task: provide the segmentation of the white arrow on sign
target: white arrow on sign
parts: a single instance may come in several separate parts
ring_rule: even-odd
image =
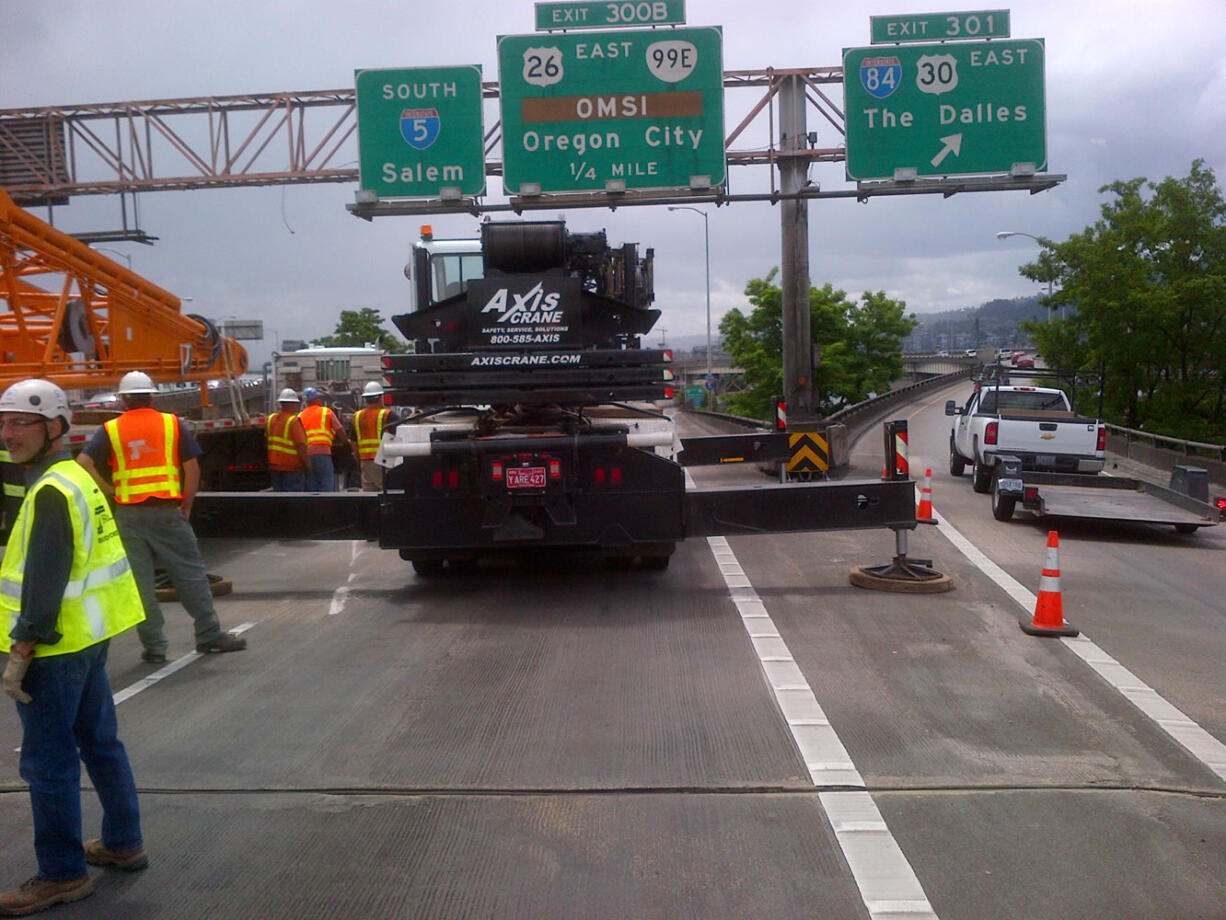
[[[961,133],[940,138],[943,145],[942,149],[938,153],[930,162],[933,167],[938,167],[951,153],[955,156],[959,156],[962,139]]]

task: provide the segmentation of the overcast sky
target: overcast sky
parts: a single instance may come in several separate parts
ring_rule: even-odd
[[[1036,245],[1022,236],[999,242],[994,234],[1005,229],[1062,239],[1098,218],[1101,186],[1119,178],[1185,176],[1195,158],[1204,158],[1222,182],[1226,174],[1226,0],[1018,0],[1010,5],[1013,38],[1045,38],[1049,172],[1067,174],[1068,182],[1038,195],[1016,192],[815,201],[809,205],[811,279],[855,295],[882,289],[918,313],[975,305],[989,299],[1041,293],[1016,268],[1036,255]],[[0,0],[0,109],[265,92],[352,88],[355,69],[480,64],[486,80],[497,79],[496,35],[533,32],[533,4],[524,0],[351,0],[343,5],[332,0]],[[191,302],[184,308],[215,318],[263,319],[269,342],[248,344],[255,368],[266,358],[274,331],[282,338],[307,338],[332,332],[340,310],[373,307],[387,317],[408,308],[408,286],[401,272],[420,220],[408,217],[362,221],[346,213],[357,184],[146,193],[139,198],[140,228],[159,239],[153,247],[118,242],[107,247],[129,255],[134,269]],[[869,45],[869,16],[969,8],[952,3],[800,0],[686,0],[687,24],[723,26],[725,70],[838,66],[842,48]],[[650,340],[701,335],[705,329],[703,229],[699,215],[652,207],[566,211],[571,229],[607,229],[612,243],[634,241],[656,249],[656,305],[665,312]],[[730,308],[744,305],[743,285],[779,264],[779,208],[753,202],[709,209],[713,323]],[[69,232],[116,228],[120,223],[116,198],[80,198],[54,212],[56,225]],[[771,181],[764,165],[730,168],[733,192],[767,190]],[[760,90],[727,90],[727,130],[760,98]],[[842,164],[818,164],[809,173],[824,190],[849,189]],[[437,236],[471,236],[477,223],[469,217],[432,218]],[[807,122],[822,147],[842,146],[842,137],[811,108]],[[336,165],[357,163],[356,144]],[[501,200],[498,180],[491,179],[489,201]],[[766,121],[749,145],[766,142]],[[829,90],[841,108],[841,86]]]

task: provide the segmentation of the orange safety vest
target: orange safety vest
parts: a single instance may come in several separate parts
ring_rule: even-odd
[[[329,453],[335,436],[332,427],[332,414],[330,410],[322,405],[313,404],[308,406],[299,413],[299,418],[302,422],[305,431],[309,453]],[[328,449],[324,451],[319,450],[320,445]]]
[[[273,470],[291,472],[302,470],[303,465],[291,433],[291,426],[299,419],[296,413],[286,413],[278,412],[268,417],[266,425],[266,442],[269,468]]]
[[[149,408],[141,408],[128,411],[104,424],[112,449],[111,458],[112,478],[116,501],[121,504],[138,504],[150,498],[177,500],[182,498],[182,491],[179,458],[179,423],[176,416]]]
[[[381,441],[384,427],[387,418],[390,414],[390,410],[380,407],[368,407],[356,411],[354,417],[354,429],[357,440],[359,459],[364,460],[373,460]]]

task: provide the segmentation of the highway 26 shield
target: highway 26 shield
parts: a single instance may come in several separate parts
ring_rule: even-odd
[[[437,109],[407,109],[402,111],[400,118],[400,129],[402,137],[413,148],[420,151],[427,149],[438,139],[441,127],[441,121]]]

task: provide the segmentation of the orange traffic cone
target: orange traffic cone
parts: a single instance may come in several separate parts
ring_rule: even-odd
[[[937,524],[936,520],[933,516],[933,511],[931,498],[932,492],[931,484],[932,474],[932,468],[926,468],[925,477],[921,492],[921,499],[916,514],[917,522],[924,523]]]
[[[1059,563],[1058,559],[1059,543],[1058,532],[1050,531],[1048,535],[1046,562],[1041,576],[1040,585],[1033,621],[1029,622],[1019,618],[1019,624],[1022,630],[1031,635],[1051,637],[1062,636],[1076,636],[1080,633],[1063,619],[1061,590],[1059,584]]]

